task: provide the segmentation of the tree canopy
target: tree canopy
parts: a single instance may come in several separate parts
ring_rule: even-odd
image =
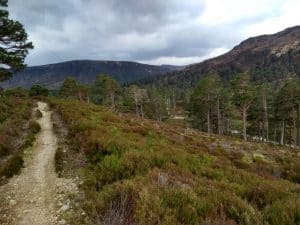
[[[64,98],[75,98],[77,97],[78,89],[78,85],[75,79],[71,77],[70,77],[65,80],[64,81],[59,91],[59,95]]]
[[[28,50],[33,48],[32,43],[27,41],[28,37],[26,32],[22,24],[16,21],[9,19],[9,12],[1,7],[7,7],[7,0],[0,0],[0,8],[1,6],[0,13],[0,81],[4,81],[10,77],[14,71],[17,71],[25,68],[24,60],[28,53]]]

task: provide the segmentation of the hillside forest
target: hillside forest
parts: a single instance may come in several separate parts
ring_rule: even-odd
[[[269,83],[256,83],[252,81],[250,76],[246,74],[238,74],[229,82],[225,85],[217,74],[208,74],[193,88],[186,90],[178,90],[178,88],[168,86],[163,88],[157,87],[153,84],[149,85],[134,85],[121,86],[118,82],[107,75],[99,75],[94,83],[88,86],[78,83],[75,79],[71,78],[66,79],[61,87],[58,91],[49,91],[45,88],[37,85],[33,86],[29,91],[30,96],[48,95],[48,94],[65,99],[77,99],[81,101],[91,102],[95,104],[107,106],[115,112],[128,113],[132,113],[139,117],[152,119],[169,123],[185,127],[191,127],[210,134],[214,134],[234,136],[255,141],[278,143],[282,145],[299,146],[300,138],[300,111],[300,81],[296,78],[288,78],[279,85],[273,85]],[[21,91],[21,89],[15,89],[16,92]]]

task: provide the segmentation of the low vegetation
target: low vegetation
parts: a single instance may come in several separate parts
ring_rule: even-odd
[[[23,150],[28,147],[32,144],[34,140],[34,136],[40,129],[39,125],[35,122],[30,120],[32,116],[32,109],[34,105],[30,99],[26,98],[22,98],[19,96],[23,96],[23,90],[15,89],[7,92],[6,95],[0,98],[0,183],[5,182],[6,178],[9,178],[18,173],[23,166]]]
[[[244,225],[251,224],[299,224],[300,214],[300,192],[299,179],[300,169],[299,165],[300,155],[295,150],[274,145],[243,142],[239,139],[209,135],[190,129],[186,129],[166,124],[137,118],[126,114],[118,115],[102,107],[73,100],[67,100],[50,99],[51,106],[61,115],[69,129],[69,139],[72,144],[72,154],[83,155],[77,169],[81,172],[84,182],[81,187],[85,194],[81,206],[87,214],[88,219],[80,213],[69,219],[71,224],[129,224],[138,224],[145,225],[160,224],[164,225],[183,224],[189,225],[194,224],[239,224]],[[59,162],[65,156],[59,155]],[[72,164],[74,160],[70,160],[67,164]]]

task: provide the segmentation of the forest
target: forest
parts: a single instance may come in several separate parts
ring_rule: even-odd
[[[55,91],[50,91],[43,87],[36,85],[29,90],[29,96],[49,95],[47,94],[66,99],[76,99],[97,104],[106,106],[114,111],[124,113],[132,113],[141,118],[147,118],[179,125],[179,126],[195,128],[207,133],[240,137],[244,140],[248,140],[264,142],[269,142],[296,147],[299,146],[300,138],[299,126],[300,83],[298,78],[291,77],[284,80],[280,84],[272,85],[272,83],[259,83],[255,82],[246,74],[237,74],[234,79],[224,85],[220,78],[216,73],[206,75],[194,88],[185,90],[167,86],[163,88],[152,85],[131,85],[121,86],[118,82],[107,75],[99,75],[94,83],[90,85],[85,85],[78,83],[75,79],[71,78],[66,79],[59,90]]]

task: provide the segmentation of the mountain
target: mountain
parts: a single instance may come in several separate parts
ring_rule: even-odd
[[[244,41],[229,52],[223,55],[195,64],[186,67],[182,70],[169,73],[165,75],[157,77],[150,77],[144,80],[142,83],[156,82],[161,85],[168,84],[184,87],[192,87],[206,74],[212,72],[217,72],[224,82],[229,81],[236,73],[249,73],[254,81],[261,81],[268,82],[277,81],[288,76],[300,76],[300,26],[292,27],[278,33],[270,35],[264,35],[250,38]]]
[[[64,79],[71,76],[80,82],[85,83],[90,83],[94,81],[97,75],[102,74],[106,74],[110,75],[121,83],[126,83],[131,82],[158,74],[162,74],[171,71],[180,69],[182,67],[170,66],[157,66],[125,61],[102,61],[80,60],[75,61],[71,61],[54,64],[40,66],[28,67],[23,71],[16,74],[8,81],[0,83],[0,86],[6,88],[19,86],[26,87],[30,87],[34,84],[38,84],[43,85],[49,88],[54,89],[60,86]]]
[[[162,68],[165,68],[173,71],[177,71],[181,70],[185,68],[185,66],[181,66],[169,65],[161,65]]]

